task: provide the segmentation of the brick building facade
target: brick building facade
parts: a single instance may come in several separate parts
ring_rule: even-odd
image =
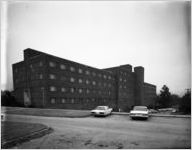
[[[26,49],[24,52],[24,61],[19,62],[12,65],[13,71],[13,79],[14,93],[17,100],[20,104],[26,105],[30,105],[34,107],[56,108],[75,109],[92,109],[99,105],[108,105],[116,110],[120,109],[123,111],[130,110],[132,106],[137,105],[144,105],[148,106],[154,104],[154,99],[156,95],[156,86],[144,82],[144,67],[135,67],[132,73],[132,65],[124,65],[122,66],[104,69],[99,69],[84,65],[71,61],[57,57],[31,49]]]

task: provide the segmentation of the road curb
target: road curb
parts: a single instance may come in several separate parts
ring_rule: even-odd
[[[112,112],[112,115],[129,115],[131,113],[119,112]]]
[[[49,127],[39,130],[33,132],[23,136],[12,139],[1,143],[1,148],[3,149],[7,148],[6,149],[14,146],[19,143],[21,143],[32,139],[41,137],[52,132],[53,130],[52,128]]]
[[[191,115],[168,115],[154,114],[150,114],[150,116],[155,117],[168,117],[181,118],[191,118]],[[130,113],[118,112],[112,112],[113,115],[128,115],[128,117]]]
[[[155,114],[151,114],[151,116],[156,117],[168,117],[181,118],[191,118],[191,116],[187,115],[161,115]]]

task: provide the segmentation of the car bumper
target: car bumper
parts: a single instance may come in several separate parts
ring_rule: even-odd
[[[91,112],[92,115],[97,116],[105,116],[108,115],[102,112]]]
[[[133,118],[148,118],[149,116],[150,115],[138,114],[130,114],[130,117]]]

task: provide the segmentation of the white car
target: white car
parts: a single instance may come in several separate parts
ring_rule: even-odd
[[[106,116],[111,114],[112,112],[112,108],[110,108],[107,106],[98,106],[93,110],[91,110],[91,114],[95,116]]]
[[[132,119],[137,118],[143,118],[148,119],[149,115],[149,111],[147,107],[145,106],[134,106],[133,110],[130,111],[130,116]]]

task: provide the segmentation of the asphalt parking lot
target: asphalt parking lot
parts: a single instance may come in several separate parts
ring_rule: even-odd
[[[12,148],[29,149],[34,149],[38,148],[45,149],[68,149],[66,148],[95,149],[128,149],[133,148],[139,149],[148,148],[162,148],[160,149],[169,148],[191,148],[191,118],[181,118],[159,117],[152,117],[148,120],[130,120],[129,116],[125,115],[114,115],[107,117],[93,117],[77,118],[55,117],[25,116],[27,115],[15,115],[11,114],[6,117],[7,120],[12,121],[16,121],[34,123],[39,123],[44,124],[54,129],[54,132],[43,137],[26,142],[18,145]]]

